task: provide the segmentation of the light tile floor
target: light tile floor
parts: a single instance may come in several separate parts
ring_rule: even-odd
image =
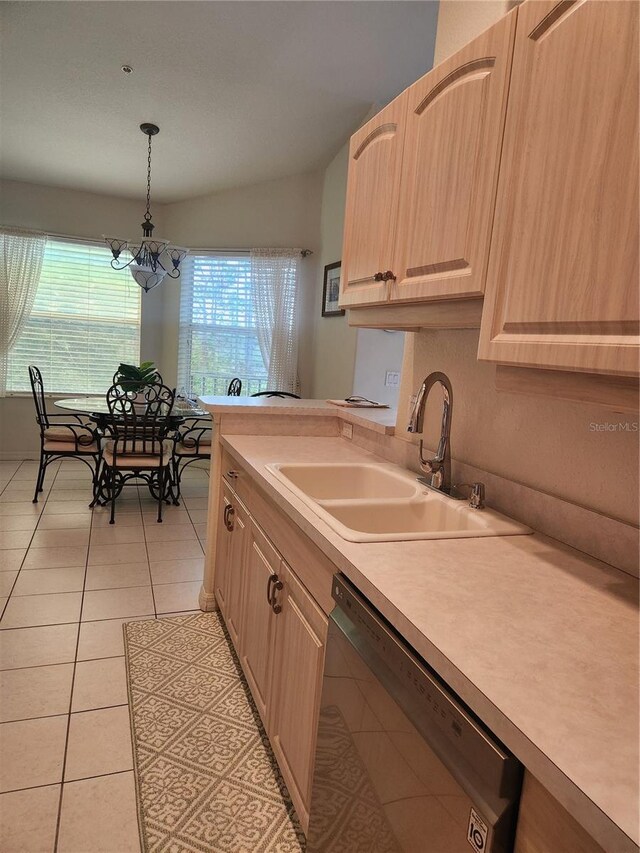
[[[0,783],[0,850],[5,853],[126,853],[139,850],[122,631],[123,622],[195,610],[202,578],[206,529],[203,510],[206,505],[209,480],[206,470],[192,466],[184,473],[182,507],[166,507],[164,523],[155,522],[156,505],[143,485],[128,487],[117,503],[115,525],[109,525],[107,508],[88,509],[91,493],[83,464],[69,460],[49,468],[44,490],[36,506],[31,501],[37,468],[36,462],[0,462]]]

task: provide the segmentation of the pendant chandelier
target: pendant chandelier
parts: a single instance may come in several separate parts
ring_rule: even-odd
[[[168,241],[153,238],[153,225],[150,210],[151,172],[151,149],[152,137],[159,133],[159,126],[149,123],[142,123],[139,128],[148,138],[147,185],[146,210],[142,224],[143,238],[140,242],[104,237],[112,252],[111,267],[120,270],[128,267],[134,280],[146,292],[160,284],[166,276],[174,279],[180,276],[180,265],[187,254],[187,249],[170,245]],[[122,256],[122,252],[129,252],[132,257],[128,260]]]

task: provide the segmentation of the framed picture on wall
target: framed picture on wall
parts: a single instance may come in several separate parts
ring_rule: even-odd
[[[344,316],[345,310],[339,308],[340,283],[341,271],[341,261],[324,266],[324,280],[322,310],[322,317],[339,316]]]

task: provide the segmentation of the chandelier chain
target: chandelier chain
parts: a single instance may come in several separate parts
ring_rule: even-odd
[[[145,216],[146,221],[151,221],[150,206],[150,197],[151,175],[151,151],[152,137],[153,136],[149,135],[148,140],[148,158],[147,181],[146,211]]]

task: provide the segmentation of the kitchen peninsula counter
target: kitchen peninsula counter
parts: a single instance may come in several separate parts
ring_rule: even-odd
[[[385,461],[335,436],[221,435],[221,444],[279,509],[294,522],[355,585],[480,718],[605,849],[621,853],[638,849],[638,584],[635,578],[541,534],[515,536],[371,543],[354,543],[344,540],[264,467],[273,462],[381,462]],[[293,406],[267,399],[259,407],[309,414],[326,410],[318,401],[295,401]],[[238,408],[209,405],[206,397],[201,402],[212,412],[249,409],[244,399]],[[382,414],[368,410],[345,410],[349,416],[363,417]]]

